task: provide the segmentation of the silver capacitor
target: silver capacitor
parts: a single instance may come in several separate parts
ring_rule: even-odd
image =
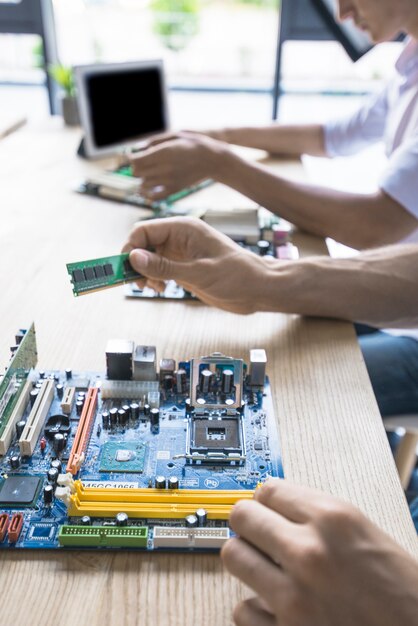
[[[170,476],[168,480],[168,488],[171,489],[179,489],[179,480],[177,476]]]
[[[222,373],[221,383],[222,393],[227,394],[231,393],[233,385],[234,377],[234,373],[233,371],[229,369],[225,369]]]
[[[198,526],[202,527],[206,526],[208,517],[207,512],[205,509],[201,508],[197,510],[195,514],[198,520]]]
[[[195,514],[191,514],[191,515],[186,516],[185,521],[185,525],[190,528],[197,527],[198,525],[198,519],[196,515]]]
[[[186,393],[187,389],[187,374],[186,370],[182,369],[178,369],[175,375],[176,383],[176,390],[178,394],[182,394]]]
[[[155,479],[155,488],[160,489],[165,489],[166,487],[166,478],[163,476],[157,476]]]
[[[207,369],[201,371],[199,378],[199,389],[200,393],[205,394],[209,393],[212,383],[213,375],[211,371]]]
[[[128,516],[127,514],[123,512],[118,512],[120,513],[117,513],[115,518],[117,527],[118,526],[127,526],[128,522]]]

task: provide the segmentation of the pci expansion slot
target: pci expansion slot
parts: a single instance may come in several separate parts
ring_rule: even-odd
[[[97,406],[98,396],[98,388],[89,388],[83,408],[67,465],[66,470],[74,475],[78,472],[84,460],[85,452],[88,442],[93,424]]]
[[[49,379],[43,381],[37,397],[27,420],[26,424],[19,441],[19,445],[22,456],[32,456],[40,433],[44,422],[52,403],[54,397],[55,385],[54,380]]]

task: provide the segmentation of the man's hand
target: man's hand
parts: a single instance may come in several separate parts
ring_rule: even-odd
[[[151,140],[146,150],[131,155],[131,160],[134,176],[142,178],[141,193],[146,197],[153,200],[161,199],[208,178],[216,178],[217,173],[222,166],[222,157],[229,150],[226,144],[197,133],[189,132],[182,132],[175,135],[169,134],[160,135]]]
[[[243,314],[252,313],[263,308],[264,289],[269,292],[267,283],[269,262],[243,249],[225,236],[199,220],[192,218],[168,218],[148,221],[139,224],[133,231],[122,251],[130,253],[130,261],[133,268],[146,277],[147,284],[157,290],[164,290],[164,280],[174,279],[186,289],[196,294],[203,302],[222,309]],[[139,282],[140,287],[145,283]]]
[[[292,485],[285,481],[272,479],[257,490],[253,501],[240,501],[233,509],[230,520],[231,527],[240,536],[227,542],[222,551],[223,561],[229,571],[256,592],[257,597],[243,602],[235,609],[234,617],[237,626],[416,626],[418,622],[418,563],[352,506],[317,491]]]

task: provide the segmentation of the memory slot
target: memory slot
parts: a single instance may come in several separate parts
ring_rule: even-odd
[[[100,503],[92,502],[81,502],[72,496],[68,512],[69,517],[78,517],[87,515],[93,518],[114,517],[120,512],[126,513],[129,518],[156,519],[181,519],[196,512],[197,508],[205,508],[208,519],[221,520],[228,520],[233,504],[225,505],[205,504],[201,503],[198,505],[170,503],[130,503],[104,502]]]
[[[22,456],[32,456],[45,419],[53,401],[55,385],[53,380],[48,379],[43,381],[37,397],[27,420],[26,424],[19,441],[19,445]]]
[[[87,394],[74,440],[66,468],[66,471],[74,475],[78,472],[84,460],[85,452],[89,439],[96,411],[98,396],[98,388],[89,388]]]
[[[85,487],[81,480],[76,480],[74,484],[76,490],[74,496],[78,498],[80,502],[88,501],[93,502],[137,503],[189,504],[195,506],[199,505],[206,506],[207,504],[226,505],[234,505],[238,500],[245,499],[252,499],[254,494],[254,490],[195,490],[187,489],[167,490],[147,488],[105,488]]]
[[[252,499],[254,492],[249,490],[223,490],[215,491],[193,490],[127,489],[113,488],[109,489],[84,487],[81,481],[75,481],[75,493],[71,496],[68,514],[72,516],[89,515],[93,517],[111,517],[122,511],[134,518],[181,518],[194,513],[198,508],[205,508],[210,519],[227,519],[234,504],[241,499]]]
[[[32,388],[32,383],[28,380],[24,385],[16,404],[4,429],[0,439],[0,456],[6,455],[15,432],[15,424],[21,419],[23,415],[29,399],[30,392]]]

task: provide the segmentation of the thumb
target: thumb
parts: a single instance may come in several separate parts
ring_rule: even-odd
[[[130,252],[129,260],[133,268],[139,273],[148,278],[164,280],[174,279],[175,280],[187,279],[187,275],[192,267],[187,264],[174,262],[164,257],[147,250],[139,249],[135,249]]]

